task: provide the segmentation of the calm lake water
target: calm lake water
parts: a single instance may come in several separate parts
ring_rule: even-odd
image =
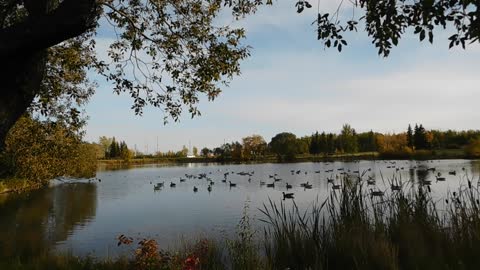
[[[0,196],[0,256],[10,256],[15,255],[32,256],[46,250],[53,250],[81,255],[92,254],[99,257],[116,255],[129,252],[127,248],[117,247],[116,237],[121,234],[137,237],[153,237],[165,248],[174,247],[182,239],[195,239],[201,236],[220,238],[231,236],[242,215],[245,204],[249,205],[249,214],[256,228],[261,229],[264,225],[257,219],[263,216],[257,209],[270,199],[278,203],[283,199],[282,191],[286,191],[287,182],[294,187],[287,192],[295,192],[295,202],[302,208],[308,207],[315,200],[323,201],[332,190],[326,179],[342,172],[366,171],[365,178],[377,179],[376,188],[387,189],[388,184],[384,184],[381,179],[390,179],[394,175],[406,183],[416,183],[422,180],[432,180],[432,193],[440,197],[450,190],[454,190],[466,182],[465,174],[474,178],[476,183],[480,173],[480,161],[460,160],[434,160],[430,161],[365,161],[349,162],[233,165],[189,164],[178,166],[151,165],[111,171],[103,170],[96,173],[99,180],[70,180],[63,184],[58,181],[50,187],[27,194]],[[197,176],[202,173],[215,182],[210,193],[207,189],[208,183],[206,179],[189,179],[179,182],[186,174]],[[259,185],[261,180],[272,184],[274,174],[283,180],[276,182],[274,188]],[[155,192],[153,185],[165,181],[165,187]],[[307,181],[313,185],[312,189],[306,190],[299,185]],[[447,181],[436,182],[435,176],[440,173]],[[240,172],[253,172],[252,176],[236,174]],[[228,180],[237,183],[237,187],[229,187]],[[226,172],[230,172],[225,183],[221,182]],[[291,205],[293,200],[285,200],[286,204]],[[170,182],[176,183],[176,187],[170,187]],[[450,175],[449,171],[456,171],[456,175]],[[193,191],[194,186],[198,187],[198,192]]]

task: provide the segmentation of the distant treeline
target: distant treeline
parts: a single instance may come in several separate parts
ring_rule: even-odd
[[[394,134],[387,133],[383,134],[373,131],[358,133],[350,125],[344,124],[339,134],[322,132],[316,132],[309,136],[297,138],[295,134],[284,132],[275,135],[268,144],[260,135],[254,135],[243,138],[241,142],[227,143],[213,149],[203,148],[200,152],[202,156],[209,156],[224,159],[231,159],[235,160],[260,158],[266,155],[275,155],[280,159],[291,159],[298,155],[320,155],[325,156],[343,154],[352,154],[364,152],[377,152],[384,155],[412,155],[430,150],[451,149],[461,149],[467,155],[473,157],[480,156],[480,130],[458,131],[452,131],[427,130],[420,124],[412,128],[410,124],[405,132]]]
[[[241,142],[237,141],[226,143],[212,149],[205,147],[198,151],[196,147],[193,148],[193,155],[220,160],[236,160],[240,161],[251,160],[261,160],[268,156],[275,156],[280,160],[290,160],[300,155],[308,155],[322,157],[326,157],[334,155],[353,154],[371,152],[376,152],[385,157],[403,157],[428,156],[437,150],[456,149],[466,157],[480,157],[480,130],[457,131],[451,130],[444,131],[436,130],[426,130],[422,124],[417,124],[412,128],[411,124],[403,133],[382,133],[371,131],[359,133],[348,124],[344,124],[340,133],[315,132],[308,136],[298,137],[294,134],[289,132],[283,132],[276,135],[267,143],[261,135],[252,135],[243,138]],[[136,157],[165,158],[174,158],[185,157],[189,150],[184,146],[182,150],[177,152],[172,151],[164,152],[159,152],[153,155],[144,155],[138,152]]]

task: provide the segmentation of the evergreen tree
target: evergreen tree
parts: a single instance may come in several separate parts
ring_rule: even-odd
[[[427,136],[425,128],[420,123],[420,126],[416,125],[414,130],[414,134],[413,139],[414,137],[414,143],[415,149],[421,150],[422,149],[428,149],[429,147],[428,148]]]
[[[114,138],[113,136],[112,141],[110,145],[109,154],[109,158],[114,158],[118,156],[118,148],[117,143],[115,139],[115,136]]]
[[[327,137],[325,133],[326,132],[322,132],[319,139],[319,153],[327,154],[328,152],[328,146]]]
[[[318,131],[316,133],[312,135],[309,150],[310,154],[317,155],[320,153],[320,140],[319,136]]]
[[[335,135],[331,133],[330,132],[327,136],[327,152],[328,154],[332,154],[335,153],[336,148],[336,144]]]
[[[415,147],[414,146],[414,140],[413,131],[410,124],[408,125],[407,136],[407,146],[411,148]]]

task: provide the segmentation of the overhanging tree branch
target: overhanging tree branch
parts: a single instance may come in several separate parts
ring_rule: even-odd
[[[65,0],[55,9],[51,12],[40,16],[29,16],[24,22],[10,26],[0,30],[0,59],[7,59],[15,56],[19,53],[26,52],[33,52],[48,48],[69,39],[80,35],[95,27],[97,22],[99,2],[95,0]]]

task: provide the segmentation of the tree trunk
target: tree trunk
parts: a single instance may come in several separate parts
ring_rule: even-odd
[[[48,48],[66,40],[82,35],[96,26],[100,6],[96,0],[64,0],[54,10],[48,11],[48,5],[53,2],[49,0],[25,0],[24,2],[29,12],[29,16],[24,21],[0,30],[0,59],[4,68],[0,74],[0,152],[4,149],[6,136],[11,128],[19,118],[28,109],[39,90],[45,73],[47,50]]]
[[[1,84],[0,89],[0,151],[3,150],[6,137],[8,132],[15,123],[26,111],[31,104],[39,89],[43,78],[46,64],[46,50],[38,52],[24,55],[8,60],[4,66],[6,67],[0,74],[0,80]]]

